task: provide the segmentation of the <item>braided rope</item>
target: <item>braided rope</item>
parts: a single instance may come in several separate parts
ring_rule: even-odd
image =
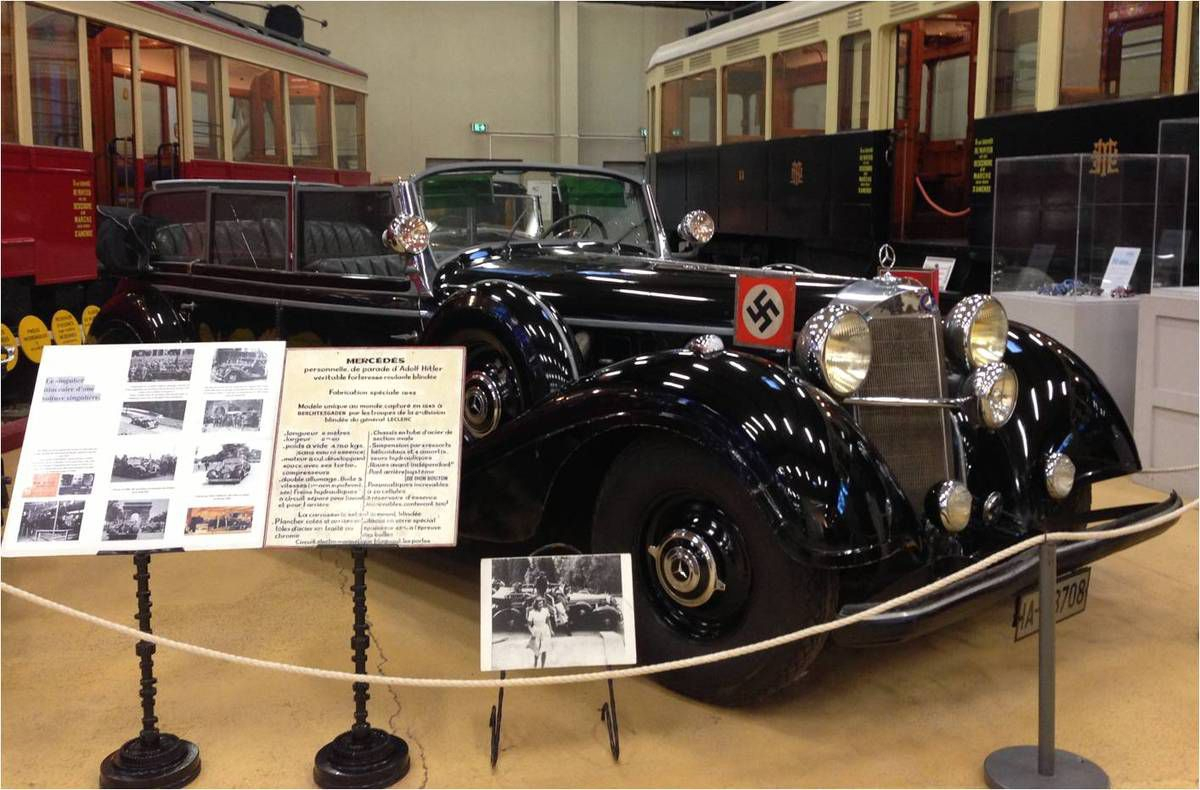
[[[137,640],[143,640],[191,654],[256,668],[343,682],[368,682],[381,685],[432,688],[487,688],[558,685],[642,676],[683,669],[730,659],[774,648],[796,641],[840,629],[923,598],[1045,542],[1067,542],[1119,538],[1154,528],[1177,519],[1186,511],[1200,505],[1199,498],[1167,513],[1120,528],[1086,532],[1054,532],[1035,536],[1002,550],[939,580],[851,615],[750,644],[690,658],[622,669],[536,677],[479,679],[400,677],[329,670],[241,656],[149,633],[90,614],[42,597],[1,581],[0,590],[34,604],[87,622]]]
[[[1170,467],[1164,467],[1143,469],[1133,474],[1148,474],[1173,473],[1191,471],[1196,471],[1200,468],[1200,464],[1191,464],[1189,465]]]

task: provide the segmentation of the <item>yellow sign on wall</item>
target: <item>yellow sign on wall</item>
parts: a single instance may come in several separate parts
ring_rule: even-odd
[[[18,334],[21,346],[26,356],[34,363],[40,363],[43,348],[51,342],[50,333],[44,322],[36,316],[28,315],[22,318],[18,326]]]
[[[51,332],[55,345],[79,345],[82,341],[82,336],[80,324],[68,310],[59,310],[53,314],[51,322]]]
[[[11,357],[5,362],[7,371],[12,371],[18,362],[19,350],[15,336],[7,325],[0,323],[0,343],[5,349],[5,356],[9,353],[9,349],[11,349]]]

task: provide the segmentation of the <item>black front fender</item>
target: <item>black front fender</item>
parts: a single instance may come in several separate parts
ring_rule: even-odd
[[[423,331],[422,342],[426,345],[444,345],[447,338],[460,329],[484,329],[496,335],[522,367],[522,377],[531,406],[553,395],[579,378],[579,353],[573,338],[554,309],[524,286],[502,280],[488,280],[463,288],[443,302]]]
[[[917,521],[897,482],[846,411],[827,395],[779,366],[755,356],[726,352],[706,356],[680,351],[635,357],[598,371],[470,448],[464,459],[464,502],[476,485],[506,492],[503,506],[493,505],[479,515],[504,532],[502,539],[532,539],[552,490],[561,480],[560,471],[611,435],[663,431],[691,440],[721,456],[741,477],[769,515],[781,548],[798,561],[829,568],[865,566],[919,544]],[[594,479],[606,472],[602,464],[575,464]]]
[[[1075,464],[1078,483],[1093,483],[1134,472],[1141,468],[1136,445],[1123,415],[1098,377],[1076,354],[1046,334],[1021,324],[1010,324],[1005,360],[1017,374],[1020,393],[1012,419],[1000,430],[994,432],[974,429],[961,422],[970,460],[969,485],[973,492],[998,491],[1004,493],[1010,515],[1023,525],[1034,525],[1057,509],[1045,490],[1043,469],[1050,452],[1066,453]]]

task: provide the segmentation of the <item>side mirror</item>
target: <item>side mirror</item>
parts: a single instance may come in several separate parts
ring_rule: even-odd
[[[677,227],[677,231],[681,238],[690,245],[701,246],[709,242],[715,233],[715,222],[707,212],[702,210],[694,210],[686,213]]]
[[[383,243],[389,248],[402,255],[417,255],[423,252],[429,247],[430,237],[430,231],[426,222],[419,216],[408,214],[402,214],[393,219],[383,234]]]

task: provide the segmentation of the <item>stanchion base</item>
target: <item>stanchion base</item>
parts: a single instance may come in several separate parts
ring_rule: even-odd
[[[1055,773],[1049,777],[1038,773],[1038,748],[1035,744],[1002,748],[990,754],[983,763],[987,786],[993,788],[1110,788],[1109,776],[1095,763],[1071,752],[1059,749],[1055,751]]]
[[[99,786],[103,788],[182,788],[194,780],[201,771],[201,761],[198,747],[193,743],[168,733],[160,733],[157,745],[152,747],[146,746],[139,737],[131,739],[103,760],[100,767]]]
[[[316,756],[313,772],[314,780],[320,788],[384,788],[393,785],[406,775],[410,766],[409,748],[404,740],[376,728],[371,728],[363,738],[356,740],[352,731],[344,732],[319,750]]]

